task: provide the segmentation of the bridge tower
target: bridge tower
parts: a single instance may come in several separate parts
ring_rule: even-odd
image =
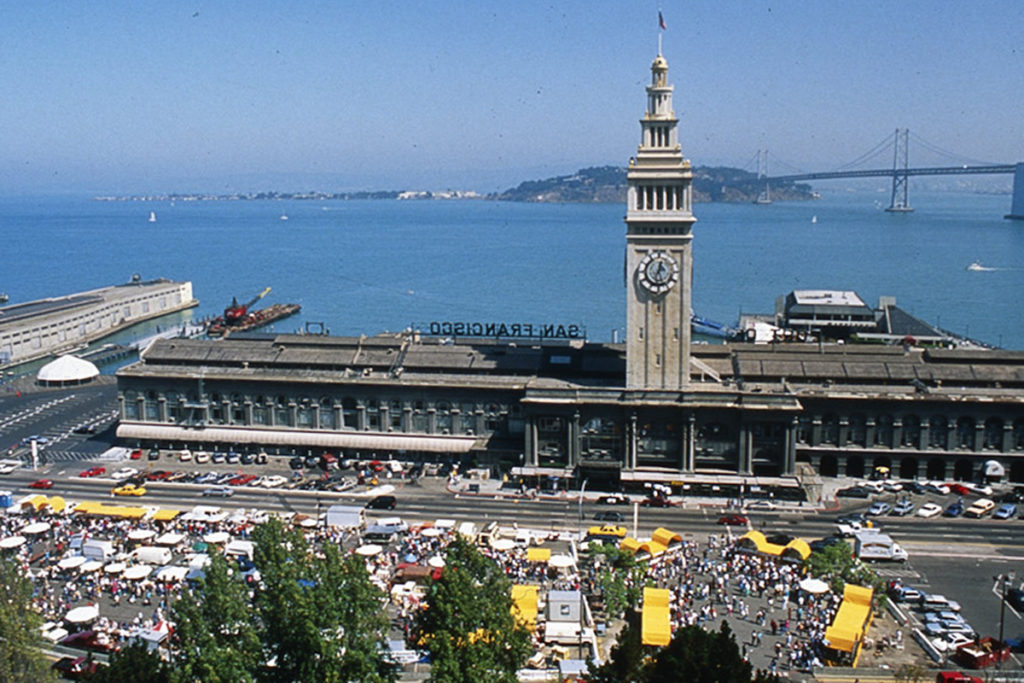
[[[677,131],[678,122],[672,104],[673,87],[667,80],[668,64],[660,52],[651,65],[652,81],[647,87],[647,107],[641,122],[642,138],[635,157],[629,160],[627,176],[627,197],[625,275],[627,290],[627,319],[626,344],[627,389],[681,390],[689,384],[691,330],[692,226],[696,219],[692,212],[692,170],[690,161],[683,157]]]
[[[909,156],[908,141],[909,129],[901,130],[897,127],[894,137],[894,155],[892,192],[890,205],[886,208],[887,212],[905,213],[914,211],[909,205],[908,196],[908,178]]]
[[[1017,163],[1015,167],[1013,189],[1011,211],[1004,218],[1024,221],[1024,163]]]
[[[758,196],[754,201],[755,204],[772,204],[768,174],[768,149],[758,151],[757,160],[757,174],[759,183],[763,181],[763,186]]]

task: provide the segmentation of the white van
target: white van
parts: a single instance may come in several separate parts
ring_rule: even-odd
[[[84,557],[102,562],[108,562],[115,554],[115,549],[113,544],[110,540],[96,539],[91,539],[83,542],[81,546],[81,553]]]
[[[168,564],[173,560],[173,555],[169,548],[153,546],[141,546],[134,551],[131,556],[137,561],[152,565],[163,566]]]

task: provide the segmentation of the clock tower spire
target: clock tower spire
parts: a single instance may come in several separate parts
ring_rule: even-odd
[[[673,86],[667,80],[668,64],[660,52],[651,65],[652,83],[646,87],[647,109],[641,121],[642,137],[636,157],[630,159],[627,176],[626,255],[627,317],[627,389],[681,390],[689,383],[691,329],[692,241],[691,227],[696,220],[692,213],[691,163],[682,156],[672,102]]]

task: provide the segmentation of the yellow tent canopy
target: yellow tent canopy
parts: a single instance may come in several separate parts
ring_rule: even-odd
[[[809,545],[801,539],[794,539],[785,545],[769,543],[763,533],[752,529],[738,539],[737,543],[740,547],[777,557],[781,557],[805,560],[811,553]]]
[[[511,610],[514,617],[531,632],[536,631],[536,621],[538,610],[538,599],[539,587],[535,585],[522,585],[516,584],[511,587],[512,606]]]
[[[622,550],[634,553],[638,552],[642,546],[637,539],[631,537],[627,537],[620,542],[619,547]]]
[[[671,640],[671,627],[669,610],[670,596],[670,590],[647,587],[643,590],[642,624],[642,641],[643,645],[666,646]]]
[[[173,509],[159,509],[153,516],[154,521],[168,521],[172,520],[179,515],[181,511]]]
[[[549,561],[551,556],[551,548],[529,548],[527,552],[527,560],[531,562],[538,562],[545,563]]]
[[[652,535],[652,541],[656,542],[668,548],[673,546],[674,544],[682,542],[682,536],[664,528],[657,528]]]
[[[826,630],[825,638],[830,648],[843,652],[855,653],[868,628],[871,618],[871,602],[873,594],[872,589],[846,583],[843,600],[831,624]]]
[[[668,549],[667,546],[655,540],[650,541],[640,545],[640,550],[648,554],[650,558],[654,558],[660,556]]]

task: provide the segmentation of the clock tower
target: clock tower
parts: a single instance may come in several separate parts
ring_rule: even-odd
[[[652,80],[646,88],[647,108],[641,121],[642,137],[636,157],[630,159],[627,178],[628,190],[627,200],[625,274],[627,290],[627,389],[681,390],[689,383],[691,329],[692,241],[691,227],[696,220],[692,213],[692,174],[690,162],[682,157],[672,99],[673,87],[667,82],[668,62],[659,54],[651,64]]]

